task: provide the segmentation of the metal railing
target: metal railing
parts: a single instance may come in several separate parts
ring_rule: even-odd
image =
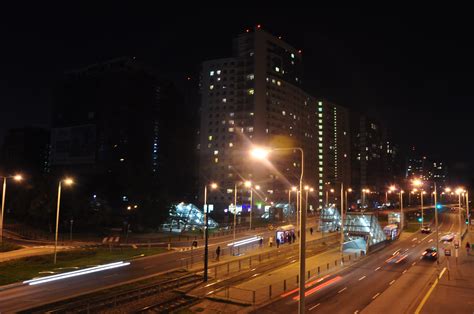
[[[258,305],[275,298],[293,294],[294,293],[296,297],[299,279],[299,275],[293,275],[281,280],[275,281],[256,289],[246,289],[235,287],[226,287],[212,294],[211,297],[242,303],[253,305]],[[306,281],[306,285],[313,285],[317,284],[316,280],[321,278],[343,267],[351,264],[360,259],[360,254],[355,253],[345,255],[341,258],[336,259],[332,262],[328,262],[307,270]]]

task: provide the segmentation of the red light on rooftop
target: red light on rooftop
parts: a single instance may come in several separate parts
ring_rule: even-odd
[[[246,29],[246,33],[249,33],[250,31],[250,29]]]
[[[299,52],[301,55],[302,51],[303,50],[298,50],[298,54]]]
[[[187,79],[188,81],[191,80],[191,77],[188,76]]]
[[[258,24],[257,27],[259,30],[261,28],[261,24]]]

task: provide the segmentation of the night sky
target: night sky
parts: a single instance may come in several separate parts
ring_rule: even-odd
[[[51,111],[51,89],[64,72],[91,64],[122,56],[133,56],[149,65],[162,77],[170,79],[181,85],[188,74],[197,83],[200,62],[207,59],[230,56],[233,37],[259,22],[265,30],[278,35],[295,47],[303,50],[306,90],[316,96],[321,96],[349,108],[385,118],[388,122],[396,141],[406,147],[413,145],[426,155],[446,161],[450,164],[450,174],[463,181],[470,180],[474,175],[474,166],[471,156],[474,152],[471,140],[471,129],[473,96],[474,52],[472,46],[472,24],[468,8],[416,9],[412,8],[382,9],[378,12],[359,8],[304,8],[292,9],[274,6],[263,9],[241,4],[247,9],[197,9],[175,10],[161,6],[149,7],[127,6],[111,2],[108,7],[44,5],[40,6],[2,7],[3,14],[0,23],[0,105],[1,111],[0,138],[8,128],[32,125],[49,126]]]

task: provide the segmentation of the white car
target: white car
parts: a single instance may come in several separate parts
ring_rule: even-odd
[[[447,234],[441,237],[441,241],[449,242],[453,241],[453,240],[455,236],[453,233],[448,233],[450,234]]]

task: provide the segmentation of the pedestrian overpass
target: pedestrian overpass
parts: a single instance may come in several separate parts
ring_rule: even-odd
[[[378,221],[378,218],[372,213],[363,213],[349,212],[344,215],[344,250],[350,251],[365,252],[372,246],[386,240],[386,236],[383,231]],[[341,230],[341,216],[339,211],[336,207],[332,206],[321,209],[319,230],[322,232],[336,232]]]

